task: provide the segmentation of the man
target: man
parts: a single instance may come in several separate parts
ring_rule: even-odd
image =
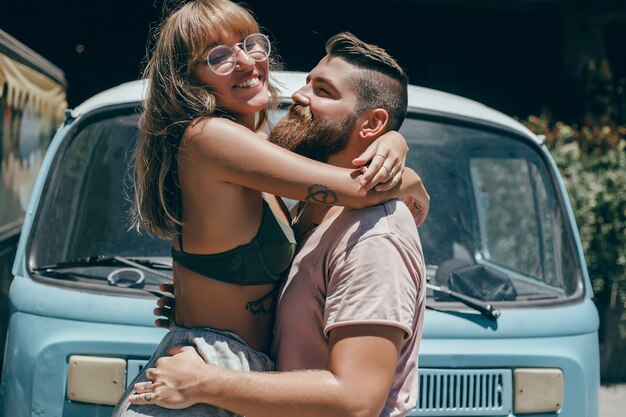
[[[413,408],[416,402],[417,355],[421,336],[425,295],[424,263],[418,235],[409,208],[395,199],[379,206],[358,210],[312,204],[300,205],[294,223],[299,240],[298,252],[279,296],[272,353],[277,362],[277,373],[238,372],[206,364],[192,347],[175,348],[172,357],[160,359],[157,367],[146,373],[151,382],[137,384],[133,404],[155,404],[170,408],[184,408],[199,402],[209,403],[245,416],[404,416]],[[276,126],[269,138],[276,143],[319,160],[347,168],[378,137],[388,130],[399,128],[406,114],[407,102],[407,77],[394,60],[382,49],[362,42],[349,33],[341,33],[327,42],[327,54],[310,73],[305,86],[293,95],[294,105],[285,121]]]

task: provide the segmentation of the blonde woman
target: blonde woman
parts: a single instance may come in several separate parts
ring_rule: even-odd
[[[145,73],[150,85],[140,125],[141,135],[136,144],[133,219],[135,227],[172,241],[173,270],[176,305],[174,322],[145,369],[154,367],[159,357],[166,355],[169,348],[179,345],[193,345],[207,362],[242,370],[268,371],[273,369],[273,363],[266,355],[271,339],[273,316],[274,290],[290,264],[295,250],[295,241],[288,212],[277,195],[294,199],[359,208],[376,204],[409,193],[427,210],[428,198],[417,174],[403,168],[407,147],[400,134],[393,132],[386,135],[354,162],[359,165],[371,160],[370,169],[361,176],[354,170],[335,167],[302,157],[269,143],[258,131],[266,121],[270,97],[276,91],[269,78],[271,44],[247,9],[226,0],[197,0],[185,3],[163,21]],[[155,406],[133,406],[127,401],[132,392],[129,388],[114,412],[115,416],[156,416],[181,414]],[[184,415],[232,416],[230,412],[205,405],[196,405],[185,410]],[[145,374],[139,374],[135,381],[145,380]]]

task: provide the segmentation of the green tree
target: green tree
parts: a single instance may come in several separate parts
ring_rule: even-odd
[[[626,127],[612,128],[608,126],[592,128],[584,127],[580,129],[561,123],[550,124],[547,118],[531,117],[525,122],[534,132],[546,135],[547,143],[563,177],[575,215],[601,321],[600,331],[602,374],[604,380],[626,380],[626,274]]]

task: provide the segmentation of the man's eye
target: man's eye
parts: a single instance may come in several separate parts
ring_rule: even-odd
[[[323,97],[330,97],[331,95],[331,93],[327,90],[326,89],[321,87],[317,87],[315,90],[316,94]]]

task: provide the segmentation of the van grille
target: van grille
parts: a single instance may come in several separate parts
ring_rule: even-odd
[[[437,369],[419,369],[418,399],[417,405],[410,415],[415,416],[472,416],[476,415],[485,416],[505,416],[510,413],[512,406],[512,375],[511,370],[485,369],[459,370]]]

